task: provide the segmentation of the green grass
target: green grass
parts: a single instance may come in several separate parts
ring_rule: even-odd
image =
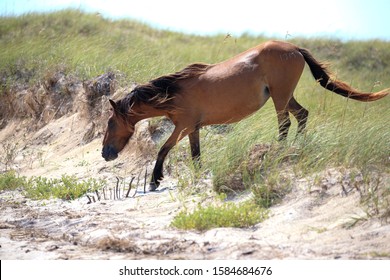
[[[187,230],[190,229],[194,229],[202,231],[217,227],[249,227],[261,222],[267,217],[267,210],[264,209],[253,203],[249,202],[242,203],[238,205],[232,202],[227,202],[220,206],[206,206],[206,207],[198,205],[198,208],[194,211],[190,213],[185,210],[179,213],[174,219],[171,224],[174,227]]]
[[[9,171],[0,175],[0,191],[21,189],[26,197],[36,200],[55,198],[66,200],[74,200],[84,195],[85,193],[94,191],[100,189],[105,185],[104,181],[92,178],[80,181],[74,176],[62,175],[60,179],[41,177],[35,177],[27,178],[23,176],[19,176],[13,171]]]
[[[21,177],[17,175],[15,171],[8,171],[0,175],[0,191],[11,190],[16,190],[17,188],[21,188],[25,183],[26,182],[24,177]]]
[[[178,70],[191,62],[200,60],[212,62],[222,58],[221,50],[224,51],[223,38],[214,39],[214,43],[209,44],[207,37],[185,36],[183,34],[156,30],[134,21],[111,21],[92,14],[84,14],[73,9],[49,14],[29,14],[15,18],[4,17],[0,18],[0,68],[9,85],[12,85],[17,82],[34,84],[44,77],[46,73],[59,68],[68,73],[83,79],[89,79],[109,70],[119,71],[124,75],[127,82],[145,82],[153,77]]]
[[[62,175],[60,179],[50,179],[43,177],[34,177],[29,179],[24,189],[26,196],[32,199],[36,199],[37,200],[42,199],[57,198],[65,200],[73,200],[81,197],[88,192],[92,192],[96,190],[101,189],[104,185],[104,181],[100,181],[93,178],[88,179],[80,181],[74,176]]]
[[[291,128],[289,140],[285,143],[276,143],[277,129],[276,116],[271,108],[266,108],[248,119],[234,126],[233,131],[227,135],[224,141],[216,142],[211,139],[209,144],[212,155],[206,157],[214,174],[214,181],[217,186],[225,183],[225,179],[234,169],[245,173],[245,160],[249,157],[254,145],[261,143],[270,143],[271,147],[265,156],[261,166],[264,174],[268,174],[273,171],[277,172],[286,161],[293,165],[295,173],[302,175],[316,172],[329,166],[343,166],[348,168],[356,167],[362,170],[376,168],[384,171],[388,170],[389,164],[388,157],[390,149],[390,131],[388,127],[388,123],[384,117],[388,113],[389,105],[388,99],[376,103],[366,104],[360,104],[354,101],[338,98],[331,107],[328,102],[316,104],[301,95],[300,102],[309,109],[310,113],[307,133],[295,139],[295,127]],[[330,106],[325,112],[319,112],[321,106]],[[332,93],[324,92],[323,94],[331,95]],[[335,97],[327,96],[328,100]]]
[[[59,68],[82,79],[89,79],[109,70],[121,71],[125,78],[122,82],[144,82],[154,77],[178,70],[190,63],[198,61],[212,63],[225,59],[267,40],[265,37],[254,37],[245,35],[237,38],[227,37],[223,34],[216,36],[196,36],[154,29],[134,21],[126,20],[111,21],[94,14],[86,14],[76,10],[67,10],[48,14],[28,14],[18,17],[0,17],[0,70],[3,78],[11,85],[16,82],[36,84],[46,73]],[[383,86],[390,86],[387,78],[390,74],[389,66],[390,58],[389,43],[380,41],[358,42],[343,43],[337,40],[295,38],[289,41],[311,50],[317,58],[331,61],[337,69],[342,67],[341,76],[358,85],[364,85],[369,90],[375,81],[386,79]],[[365,81],[360,80],[364,77]]]

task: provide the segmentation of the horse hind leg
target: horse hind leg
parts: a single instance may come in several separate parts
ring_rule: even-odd
[[[298,122],[298,126],[297,135],[302,133],[305,130],[308,117],[309,113],[309,111],[303,107],[296,101],[294,97],[292,97],[289,102],[288,105],[288,111],[292,113],[292,115],[296,118]]]
[[[296,118],[298,122],[298,126],[297,135],[303,133],[305,129],[309,113],[308,110],[303,107],[296,101],[294,97],[291,97],[286,107],[286,109],[282,110],[278,107],[277,113],[279,128],[279,136],[278,141],[282,141],[286,139],[288,134],[289,129],[291,125],[291,122],[289,116],[289,112]]]
[[[279,128],[279,132],[278,141],[284,141],[287,137],[289,129],[291,125],[291,121],[290,120],[288,111],[282,110],[284,111],[278,111],[277,114]]]
[[[278,141],[282,141],[286,139],[288,134],[289,129],[291,125],[288,108],[288,102],[290,98],[291,95],[276,94],[274,93],[281,92],[285,92],[281,90],[277,91],[273,90],[275,91],[271,91],[271,96],[273,100],[274,104],[277,114],[277,116],[279,131]]]

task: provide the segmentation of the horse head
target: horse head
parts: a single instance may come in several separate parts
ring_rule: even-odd
[[[102,157],[107,161],[113,160],[117,158],[120,151],[122,151],[125,146],[134,133],[134,125],[129,120],[129,116],[124,112],[120,109],[119,102],[114,102],[113,100],[109,100],[112,107],[112,114],[108,121],[108,123],[103,141]]]

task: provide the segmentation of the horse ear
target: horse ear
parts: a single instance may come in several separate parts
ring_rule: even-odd
[[[112,107],[115,112],[117,111],[117,106],[116,102],[110,99],[109,100],[109,101]]]

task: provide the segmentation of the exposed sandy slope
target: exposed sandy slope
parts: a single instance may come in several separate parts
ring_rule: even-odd
[[[24,198],[19,191],[0,192],[0,259],[140,259],[144,258],[163,259],[333,259],[353,259],[390,258],[390,225],[378,219],[365,219],[366,213],[359,202],[360,196],[349,180],[348,170],[331,169],[317,176],[323,182],[317,188],[310,178],[294,182],[294,189],[281,204],[270,208],[270,219],[250,229],[224,228],[213,229],[205,232],[181,231],[169,227],[171,220],[184,206],[194,205],[206,196],[184,195],[176,188],[175,180],[168,177],[162,184],[160,191],[153,193],[144,193],[142,183],[138,188],[136,197],[117,200],[104,200],[89,204],[86,197],[71,202],[58,200],[34,201]],[[147,166],[151,171],[152,163],[142,157],[145,149],[154,149],[145,124],[141,124],[135,137],[117,161],[106,163],[100,156],[101,136],[84,146],[82,142],[88,123],[77,114],[70,114],[54,121],[37,132],[27,133],[20,123],[9,123],[7,127],[0,131],[0,140],[17,139],[20,148],[14,166],[22,175],[56,177],[64,173],[73,174],[80,178],[106,178],[114,187],[117,175],[128,178],[136,176]],[[198,185],[213,196],[208,179]],[[389,175],[384,175],[384,183],[389,183]],[[349,193],[345,196],[340,181]],[[356,218],[361,221],[351,227]]]

